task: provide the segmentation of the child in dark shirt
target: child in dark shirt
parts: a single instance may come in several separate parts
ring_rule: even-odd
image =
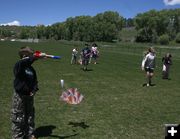
[[[170,67],[172,64],[172,62],[171,57],[172,57],[170,53],[167,53],[162,59],[163,64],[162,77],[164,79],[169,79],[169,75]]]
[[[91,50],[89,49],[89,45],[87,44],[85,44],[85,48],[83,48],[81,52],[82,58],[83,70],[86,71],[87,71],[87,66],[89,62],[89,59],[91,54]]]
[[[35,137],[33,134],[35,126],[34,119],[35,112],[34,103],[34,96],[35,94],[38,90],[38,83],[37,79],[36,72],[32,66],[31,66],[35,60],[46,57],[44,53],[38,56],[40,57],[33,56],[34,52],[31,48],[27,47],[22,47],[19,51],[20,60],[15,64],[13,72],[15,77],[14,82],[14,93],[12,103],[12,109],[11,113],[12,117],[12,138],[15,139],[35,139]]]

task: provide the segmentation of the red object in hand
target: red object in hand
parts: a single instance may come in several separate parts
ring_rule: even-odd
[[[39,58],[41,53],[43,52],[40,51],[35,51],[34,56],[38,58]]]

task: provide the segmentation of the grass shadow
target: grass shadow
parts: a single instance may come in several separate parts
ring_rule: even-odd
[[[151,87],[156,86],[156,84],[152,84],[149,86],[153,86]]]
[[[71,135],[64,136],[52,135],[53,130],[57,127],[53,125],[49,125],[47,126],[43,126],[39,127],[35,130],[34,135],[37,137],[35,138],[46,137],[51,137],[59,139],[63,139],[70,138],[70,137],[78,135],[78,133]]]
[[[93,69],[88,69],[85,71],[93,71]]]
[[[89,125],[85,124],[85,122],[69,122],[68,125],[72,125],[72,127],[80,127],[84,129],[89,128]]]
[[[92,69],[88,69],[84,70],[82,67],[81,70],[85,71],[83,72],[89,72],[94,70]]]

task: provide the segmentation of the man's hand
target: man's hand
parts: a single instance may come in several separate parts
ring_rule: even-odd
[[[45,57],[46,55],[46,53],[40,53],[40,57]]]

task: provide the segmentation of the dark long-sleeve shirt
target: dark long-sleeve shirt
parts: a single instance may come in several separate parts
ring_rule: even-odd
[[[82,49],[82,55],[84,59],[89,59],[90,58],[91,50],[90,51],[89,47],[85,47],[87,48]]]
[[[162,60],[163,64],[166,65],[172,65],[172,62],[170,57],[163,57]]]
[[[30,92],[35,93],[38,89],[38,83],[36,73],[33,67],[32,66],[31,67],[32,63],[37,59],[33,57],[27,57],[25,58],[20,60],[15,64],[14,69],[14,77],[15,75],[14,84],[14,88],[17,93],[21,95],[30,95]]]

